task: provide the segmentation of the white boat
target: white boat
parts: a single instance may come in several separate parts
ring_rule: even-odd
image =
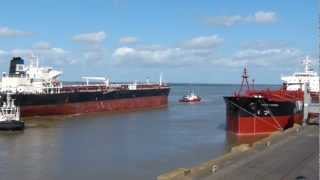
[[[201,97],[197,95],[193,92],[192,92],[188,95],[186,95],[182,97],[183,98],[178,101],[182,102],[197,102],[201,101]]]
[[[0,130],[23,130],[24,128],[24,120],[23,122],[20,118],[20,111],[19,107],[15,106],[14,101],[15,100],[11,98],[10,94],[7,94],[6,101],[4,102],[2,102],[2,104],[0,108]]]
[[[309,59],[308,55],[303,61],[304,67],[304,72],[296,72],[289,76],[282,76],[281,79],[284,83],[286,85],[286,89],[289,91],[296,91],[300,89],[303,90],[305,89],[305,85],[308,84],[308,88],[309,92],[318,94],[319,92],[320,94],[320,89],[319,85],[320,83],[320,79],[318,73],[311,68],[311,63],[313,62]]]

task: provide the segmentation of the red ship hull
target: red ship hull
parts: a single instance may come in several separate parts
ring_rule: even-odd
[[[85,102],[69,103],[53,105],[41,105],[21,106],[21,116],[25,117],[28,116],[39,116],[58,115],[79,114],[99,112],[127,111],[141,109],[166,107],[168,103],[168,96],[162,96],[141,97],[137,98],[119,99],[100,101],[93,101]]]
[[[277,131],[281,131],[288,128],[293,127],[294,123],[302,124],[303,120],[303,91],[292,92],[288,92],[284,90],[280,90],[278,91],[248,91],[245,95],[225,97],[225,100],[227,107],[226,115],[227,119],[227,130],[232,133],[238,136],[244,136],[267,135]]]
[[[242,117],[235,119],[233,119],[229,117],[227,119],[227,129],[228,131],[233,133],[238,136],[245,136],[268,135],[273,133],[277,131],[281,131],[288,128],[293,127],[293,124],[296,123],[301,124],[303,119],[303,115],[301,114],[297,114],[295,115],[279,116],[275,117],[275,119],[272,117],[253,118],[251,117]]]

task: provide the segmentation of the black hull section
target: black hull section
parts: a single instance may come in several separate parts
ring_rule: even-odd
[[[11,121],[4,121],[0,122],[0,130],[3,131],[15,131],[24,130],[25,126],[24,122],[22,121],[17,121],[13,120]]]
[[[51,105],[60,105],[72,103],[81,103],[98,101],[117,100],[123,99],[140,98],[146,97],[163,96],[168,96],[170,89],[168,88],[159,88],[155,89],[151,89],[131,90],[125,90],[105,91],[83,92],[71,92],[67,93],[47,94],[15,94],[11,96],[15,100],[15,104],[21,107],[28,106]],[[0,97],[2,97],[2,102],[6,100],[6,96],[4,95]]]
[[[292,127],[296,123],[301,124],[303,120],[303,102],[299,100],[293,101],[295,100],[270,100],[266,98],[244,97],[224,97],[226,104],[227,108],[226,112],[227,122],[227,130],[237,135],[244,136],[266,135],[276,131],[281,131],[288,128]]]
[[[14,94],[10,96],[15,100],[15,105],[20,106],[21,117],[32,116],[64,115],[73,114],[79,114],[99,112],[108,112],[132,110],[163,107],[167,106],[170,88],[166,87],[157,87],[153,88],[146,88],[133,90],[125,89],[113,89],[91,90],[80,91],[79,88],[74,88],[70,91],[66,92],[51,94]],[[6,95],[3,95],[1,101],[6,102]]]
[[[242,117],[251,117],[255,116],[259,117],[274,116],[285,116],[292,115],[298,113],[303,113],[303,102],[301,101],[271,101],[265,98],[243,97],[224,97],[227,107],[227,112],[229,112],[229,115],[237,116]]]

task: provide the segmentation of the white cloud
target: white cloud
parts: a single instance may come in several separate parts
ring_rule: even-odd
[[[14,49],[10,51],[10,55],[15,56],[19,56],[26,57],[30,56],[33,52],[31,49]]]
[[[221,26],[228,27],[239,24],[253,23],[260,24],[269,24],[274,23],[276,22],[278,18],[276,13],[271,11],[258,11],[253,14],[254,15],[243,16],[239,15],[227,16],[217,16],[207,17],[206,20],[205,20],[208,25],[217,26]]]
[[[93,62],[97,63],[106,62],[107,50],[105,48],[101,47],[97,47],[95,48],[87,49],[86,51],[82,53],[82,57],[88,62],[92,63]]]
[[[251,65],[263,67],[278,68],[282,68],[285,66],[289,67],[291,66],[295,66],[300,58],[304,55],[299,49],[287,47],[284,47],[280,48],[272,48],[260,49],[262,48],[256,49],[253,48],[249,49],[242,49],[233,54],[232,56],[228,57],[223,57],[219,59],[212,61],[213,64],[217,64],[226,66],[235,67],[242,67],[245,65]]]
[[[50,43],[46,42],[37,42],[39,43],[35,43],[32,47],[33,48],[29,50],[32,51],[36,53],[46,54],[50,54],[63,55],[68,53],[69,52],[63,49],[64,48],[55,47],[51,47]]]
[[[138,38],[137,37],[133,37],[129,36],[128,37],[124,37],[120,38],[119,43],[124,45],[133,44],[137,43],[138,42]]]
[[[46,42],[39,42],[35,43],[32,47],[35,49],[43,49],[41,50],[46,49],[50,49],[51,47],[50,43]]]
[[[277,49],[289,47],[290,45],[290,43],[281,41],[276,42],[274,41],[261,41],[257,40],[259,41],[254,41],[246,42],[242,43],[241,48],[244,49],[252,49],[261,50],[268,49],[272,49],[279,48]]]
[[[64,55],[62,54],[66,54],[69,53],[65,50],[61,48],[51,48],[51,51],[54,53]]]
[[[234,16],[215,16],[206,18],[206,23],[213,26],[223,26],[228,27],[233,25],[238,24],[244,21],[244,18],[242,16],[236,15]]]
[[[13,56],[19,56],[28,60],[31,56],[33,54],[37,56],[41,59],[42,62],[45,61],[45,64],[53,65],[53,64],[57,65],[58,64],[69,64],[73,61],[70,57],[70,53],[62,48],[56,47],[51,47],[48,43],[44,43],[40,42],[42,43],[35,43],[32,48],[20,49],[13,49],[9,51],[4,55],[7,55],[3,58],[9,59]]]
[[[72,39],[74,40],[72,41],[78,42],[90,44],[99,44],[103,42],[106,38],[106,33],[103,31],[99,31],[101,32],[86,33],[75,35]]]
[[[7,52],[3,50],[0,49],[0,56],[3,55],[7,54]]]
[[[8,53],[7,51],[3,50],[0,49],[0,63],[6,62]]]
[[[127,47],[119,47],[121,48],[117,48],[114,52],[113,55],[118,57],[122,57],[132,54],[133,54],[137,51],[135,49]]]
[[[31,48],[19,48],[13,49],[6,51],[0,49],[0,62],[7,62],[14,56],[19,56],[23,58],[28,61],[33,54],[39,57],[41,61],[45,65],[54,66],[59,65],[57,66],[62,66],[70,64],[80,64],[84,62],[90,62],[88,63],[97,62],[105,62],[107,53],[106,49],[100,45],[96,46],[89,46],[84,49],[81,49],[81,51],[69,51],[63,48],[59,47],[52,46],[49,42],[41,41],[33,44]]]
[[[190,39],[185,41],[178,46],[170,47],[166,47],[158,45],[140,46],[134,47],[130,47],[126,46],[120,47],[114,50],[112,57],[118,64],[126,64],[130,63],[133,65],[143,65],[156,66],[160,65],[175,66],[180,66],[197,65],[208,62],[208,60],[217,56],[215,49],[216,48],[223,43],[223,39],[216,35],[212,35],[210,36],[201,36]]]
[[[25,36],[29,36],[34,34],[30,32],[28,32],[23,31],[7,28],[9,27],[0,27],[0,37],[12,37]]]
[[[133,60],[139,63],[139,61],[145,64],[166,64],[171,65],[169,64],[174,64],[177,62],[175,62],[178,57],[180,57],[180,62],[181,60],[182,62],[184,53],[186,53],[183,49],[179,48],[173,48],[153,49],[143,49],[133,48],[123,47],[115,50],[113,56],[116,57],[120,58],[120,60]]]
[[[210,36],[203,36],[197,37],[187,41],[184,43],[184,47],[189,48],[199,49],[206,48],[212,48],[223,43],[223,39],[221,38],[217,35],[214,35]]]
[[[276,13],[274,12],[267,12],[263,11],[259,11],[257,12],[256,12],[254,16],[255,18],[255,22],[258,23],[272,23],[276,22],[277,18]]]
[[[118,48],[113,51],[112,58],[119,64],[126,64],[148,66],[156,66],[160,65],[173,66],[180,66],[197,65],[207,63],[209,59],[216,57],[215,48],[219,45],[223,43],[223,39],[216,35],[209,36],[201,36],[193,38],[184,42],[177,46],[173,47],[165,47],[158,45],[141,46],[133,47],[124,46]]]

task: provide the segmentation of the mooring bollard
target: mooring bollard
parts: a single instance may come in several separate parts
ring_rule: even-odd
[[[218,167],[216,166],[218,165],[212,165],[212,171],[211,169],[212,173],[215,173],[216,172]]]
[[[271,145],[271,141],[267,141],[266,143],[266,147],[269,147]]]

